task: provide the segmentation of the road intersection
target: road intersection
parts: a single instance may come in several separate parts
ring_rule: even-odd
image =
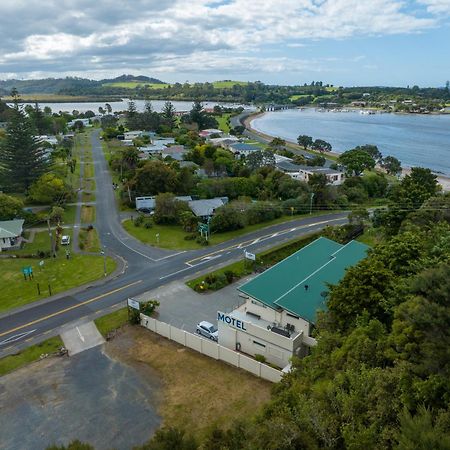
[[[112,187],[112,181],[99,138],[99,131],[96,130],[91,134],[96,183],[97,231],[106,254],[120,258],[126,262],[123,272],[104,283],[94,283],[81,290],[30,304],[25,308],[10,311],[0,317],[0,357],[57,334],[69,324],[85,317],[92,317],[125,305],[126,299],[182,278],[199,276],[198,273],[242,259],[245,250],[257,253],[288,240],[322,229],[327,225],[337,225],[346,223],[347,213],[330,213],[315,217],[308,217],[264,228],[215,246],[198,250],[184,251],[171,251],[145,245],[130,236],[122,227]]]

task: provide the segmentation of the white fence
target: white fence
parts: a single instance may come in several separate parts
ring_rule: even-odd
[[[213,341],[208,340],[155,319],[141,314],[141,325],[154,332],[160,335],[192,349],[214,359],[223,361],[236,367],[240,368],[266,380],[273,382],[279,382],[284,374],[280,371],[245,355],[225,347]]]

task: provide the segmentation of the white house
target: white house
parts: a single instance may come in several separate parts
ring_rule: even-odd
[[[0,221],[0,251],[8,249],[15,247],[19,244],[20,240],[19,239],[23,231],[24,220],[20,219],[14,219],[16,220]]]
[[[276,168],[284,173],[288,175],[292,178],[301,181],[308,182],[311,175],[316,174],[325,174],[329,185],[339,185],[343,183],[345,179],[345,174],[337,170],[332,169],[324,167],[311,166],[299,165],[293,163],[289,161],[280,161],[276,163]]]
[[[240,297],[246,298],[244,303],[229,313],[218,312],[218,331],[219,344],[231,349],[243,352],[252,356],[261,355],[269,362],[277,365],[282,368],[288,365],[292,356],[303,356],[307,354],[309,347],[316,345],[316,340],[310,336],[316,320],[317,311],[326,309],[326,298],[329,284],[337,284],[344,275],[347,268],[356,264],[366,256],[367,246],[354,240],[344,245],[331,240],[321,237],[238,288]]]
[[[67,123],[67,127],[71,128],[72,127],[77,123],[75,122],[80,122],[86,127],[90,125],[90,119],[86,118],[77,118]]]

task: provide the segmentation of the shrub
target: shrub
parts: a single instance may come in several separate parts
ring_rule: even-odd
[[[236,274],[231,270],[226,270],[224,273],[225,276],[227,280],[228,284],[231,284],[233,281]]]
[[[152,223],[149,221],[145,221],[144,226],[145,229],[149,229],[153,227]]]
[[[255,354],[254,356],[255,360],[261,363],[265,363],[266,361],[266,357],[264,355],[260,354]]]
[[[199,236],[196,238],[196,242],[201,245],[205,246],[209,245],[209,241],[204,237],[203,236]]]
[[[221,289],[229,284],[229,283],[225,275],[226,274],[220,273],[215,278],[215,282],[210,284],[209,289],[213,290],[217,290]]]
[[[137,227],[141,226],[144,222],[144,220],[145,220],[143,216],[139,216],[135,218],[134,218],[133,222],[136,227]]]
[[[197,238],[197,234],[195,233],[191,233],[189,234],[185,236],[184,235],[184,240],[190,241],[191,240],[195,240]]]

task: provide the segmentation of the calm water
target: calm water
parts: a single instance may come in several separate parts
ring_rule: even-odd
[[[50,103],[40,102],[39,104],[42,109],[47,106],[51,108],[53,112],[57,113],[61,111],[71,112],[75,109],[81,113],[83,113],[90,110],[97,114],[99,106],[105,108],[105,102],[82,102],[60,103]],[[111,106],[114,112],[125,111],[128,107],[129,99],[123,99],[122,101],[108,102]],[[193,101],[171,101],[177,111],[188,111],[192,109]],[[237,104],[214,102],[202,102],[203,106],[210,109],[216,105],[221,105],[229,107],[237,107],[242,105]],[[151,103],[154,111],[161,112],[164,106],[165,100],[153,100]],[[145,101],[143,100],[134,100],[135,104],[138,111],[144,111]]]
[[[319,112],[312,108],[308,108],[304,110],[289,110],[277,112],[270,112],[252,121],[252,127],[261,132],[295,142],[298,135],[302,134],[311,135],[314,139],[321,138],[331,143],[334,151],[342,152],[358,145],[369,144],[376,144],[384,156],[391,155],[399,159],[404,166],[415,166],[428,167],[434,171],[450,176],[450,115],[406,115],[386,114],[362,115],[357,112]]]

